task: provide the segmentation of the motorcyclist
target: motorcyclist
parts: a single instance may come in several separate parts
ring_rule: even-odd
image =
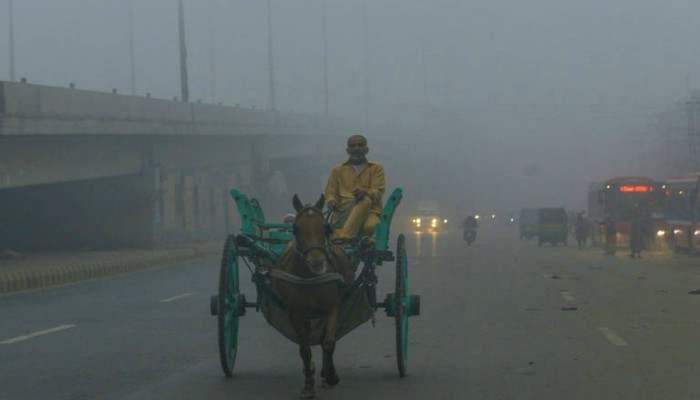
[[[471,232],[473,235],[473,240],[477,239],[476,238],[476,230],[478,227],[478,222],[476,218],[472,215],[469,215],[464,219],[462,223],[462,227],[464,231],[464,235],[466,239],[467,232]]]

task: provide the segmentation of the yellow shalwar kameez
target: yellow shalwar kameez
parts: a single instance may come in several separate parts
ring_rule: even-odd
[[[341,214],[350,206],[354,199],[352,192],[357,188],[361,188],[367,191],[367,195],[362,198],[352,209],[346,219],[343,227],[334,231],[334,238],[352,238],[372,235],[375,227],[379,222],[383,206],[382,199],[385,189],[384,169],[381,164],[369,160],[361,164],[357,172],[352,164],[345,162],[334,167],[331,172],[325,190],[326,201],[332,201],[336,203],[338,211],[334,213],[331,222],[335,223]]]

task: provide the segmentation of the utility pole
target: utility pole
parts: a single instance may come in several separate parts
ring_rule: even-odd
[[[216,103],[215,102],[215,73],[214,52],[215,46],[214,39],[214,35],[213,18],[214,10],[213,1],[210,1],[209,4],[208,27],[209,31],[209,62],[210,84],[210,99],[212,104]]]
[[[428,86],[428,64],[427,59],[425,37],[422,47],[423,87],[423,105],[424,123],[426,131],[428,131],[429,117],[429,109]]]
[[[328,78],[328,59],[327,20],[327,0],[322,0],[322,20],[323,52],[324,85],[324,116],[327,117],[329,116],[329,101]]]
[[[273,46],[272,25],[271,0],[267,0],[267,10],[268,44],[268,60],[269,82],[269,106],[271,110],[276,111],[275,83],[274,74]]]
[[[9,68],[10,77],[10,81],[15,82],[15,71],[14,48],[14,29],[13,6],[13,0],[8,0],[8,4],[9,32],[9,58],[10,64]]]
[[[700,101],[696,100],[691,96],[690,100],[686,103],[687,107],[688,125],[688,133],[690,157],[690,165],[693,171],[697,171],[698,167],[697,152],[697,131],[696,126],[695,111],[696,105],[700,103]]]
[[[133,19],[132,0],[129,0],[128,5],[128,17],[129,39],[130,63],[131,92],[131,96],[136,94],[135,64],[134,47]]]
[[[184,103],[189,101],[188,81],[186,60],[187,56],[186,54],[185,37],[185,28],[184,11],[183,0],[179,0],[178,3],[179,27],[179,36],[180,58],[181,93],[181,99]]]
[[[369,63],[368,38],[367,4],[367,0],[362,0],[363,26],[363,41],[364,63],[363,92],[364,114],[365,129],[367,129],[369,124],[369,73],[368,75]]]

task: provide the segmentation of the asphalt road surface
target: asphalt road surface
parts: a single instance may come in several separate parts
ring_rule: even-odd
[[[408,235],[409,292],[422,295],[421,316],[410,318],[408,371],[403,379],[397,375],[393,320],[379,310],[374,327],[369,321],[341,339],[334,354],[341,380],[335,389],[316,388],[318,399],[635,399],[700,399],[700,295],[690,294],[700,288],[700,258],[661,251],[643,254],[643,259],[630,259],[622,249],[616,256],[604,256],[599,248],[537,246],[535,241],[518,241],[516,230],[484,226],[473,246],[467,247],[458,233]],[[219,365],[215,318],[209,315],[209,296],[217,290],[218,260],[210,260],[51,289],[0,297],[0,399],[295,399],[303,385],[302,366],[297,347],[274,330],[251,308],[241,320],[238,355],[233,378],[224,378]],[[386,263],[379,271],[378,298],[394,290],[394,266]],[[242,290],[250,300],[255,296],[247,270],[241,270]],[[320,348],[314,348],[314,358],[320,371]]]

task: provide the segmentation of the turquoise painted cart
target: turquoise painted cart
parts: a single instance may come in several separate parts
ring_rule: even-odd
[[[231,194],[238,208],[242,227],[239,235],[229,235],[225,241],[220,269],[218,293],[211,297],[211,314],[217,317],[219,353],[223,371],[226,376],[232,376],[238,347],[238,330],[239,318],[245,314],[247,308],[254,308],[262,313],[268,323],[290,340],[299,343],[285,313],[284,305],[271,289],[270,269],[278,260],[286,244],[291,238],[291,224],[266,224],[264,213],[257,199],[251,199],[234,189]],[[402,198],[402,189],[396,188],[387,200],[372,240],[355,242],[346,250],[359,272],[354,282],[344,287],[337,331],[337,339],[374,317],[375,310],[383,308],[387,316],[395,319],[395,327],[398,372],[402,378],[406,371],[408,334],[408,317],[420,314],[420,296],[410,294],[408,288],[408,264],[405,238],[402,233],[397,237],[396,254],[388,250],[389,230],[393,215]],[[383,302],[376,300],[377,268],[388,262],[395,262],[396,276],[394,292],[387,294]],[[249,302],[239,288],[239,267],[248,266],[257,291],[256,302]],[[320,320],[311,320],[312,344],[320,344],[323,328]]]

